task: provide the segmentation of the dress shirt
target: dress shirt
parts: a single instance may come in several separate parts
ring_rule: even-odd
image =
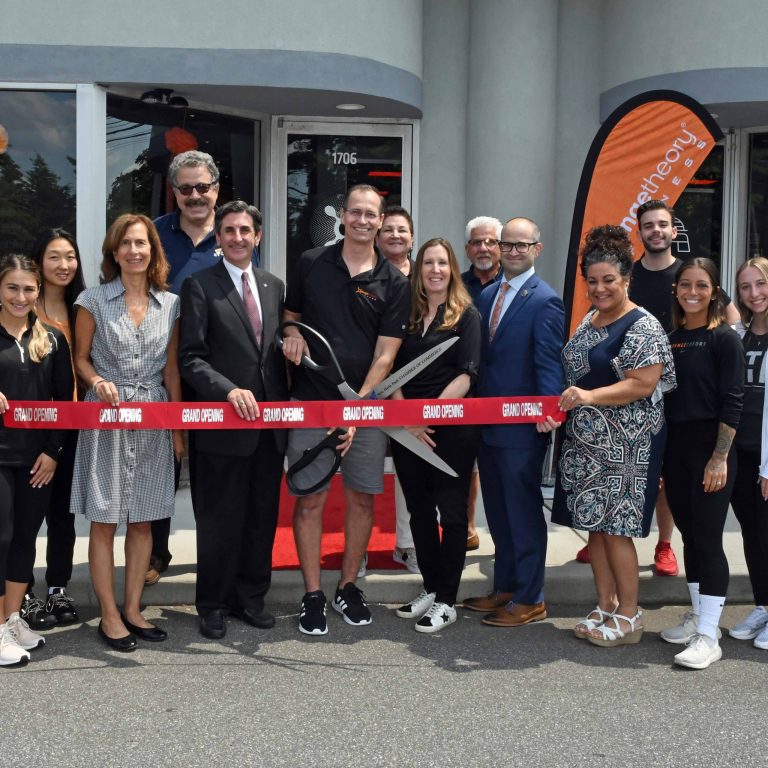
[[[536,271],[533,266],[527,271],[508,280],[504,277],[502,271],[502,277],[499,281],[499,284],[505,282],[509,284],[509,289],[505,295],[499,319],[500,323],[509,307],[522,286]],[[498,296],[498,289],[494,297],[494,305]],[[489,319],[489,327],[490,325],[490,317]]]
[[[263,318],[262,306],[260,300],[259,292],[251,264],[249,264],[246,270],[243,270],[229,262],[225,257],[223,262],[230,276],[241,299],[243,299],[242,290],[242,274],[245,272],[248,277],[252,292],[258,307],[260,316]]]

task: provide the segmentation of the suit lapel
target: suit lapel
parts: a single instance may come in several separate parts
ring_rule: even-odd
[[[262,349],[268,348],[271,343],[277,329],[277,322],[281,322],[278,313],[278,308],[279,296],[277,292],[270,289],[268,283],[260,269],[254,267],[254,276],[260,300],[263,331]]]
[[[242,300],[222,260],[217,267],[217,277],[220,283],[221,288],[224,294],[241,321],[250,339],[258,352],[258,348],[251,324],[247,314]]]
[[[538,284],[538,278],[534,274],[523,284],[514,297],[509,307],[502,317],[494,337],[494,342],[498,339],[512,320],[528,302]]]

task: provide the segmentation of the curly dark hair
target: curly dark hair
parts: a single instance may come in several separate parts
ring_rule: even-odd
[[[615,266],[623,278],[627,278],[631,275],[633,264],[633,252],[628,233],[623,228],[612,225],[602,225],[593,228],[587,234],[581,250],[580,268],[582,276],[586,279],[588,270],[592,265],[600,263],[607,263]]]

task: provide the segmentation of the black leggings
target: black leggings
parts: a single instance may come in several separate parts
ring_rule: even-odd
[[[762,497],[758,480],[758,473],[760,465],[760,451],[751,451],[736,449],[738,466],[731,499],[731,503],[742,530],[744,553],[756,605],[768,605],[768,503]]]
[[[40,488],[33,488],[29,483],[31,466],[19,467],[0,466],[0,596],[5,596],[5,580],[28,584],[32,575],[36,553],[35,546],[36,539],[49,504],[52,491],[52,483]]]
[[[436,601],[454,606],[465,561],[468,523],[467,512],[469,485],[477,451],[479,433],[476,427],[458,426],[437,426],[432,437],[437,446],[436,451],[459,475],[455,479],[428,464],[395,441],[391,443],[393,459],[410,515],[410,524],[418,561],[426,591],[436,593]],[[439,508],[440,525],[436,517]]]
[[[704,470],[715,446],[719,425],[715,421],[700,422],[669,423],[663,471],[667,497],[675,523],[681,533],[684,545],[684,559],[687,582],[699,584],[700,594],[726,597],[729,579],[728,563],[723,548],[723,533],[736,472],[735,448],[730,451],[727,463],[727,480],[725,486],[717,492],[705,493],[703,487]]]

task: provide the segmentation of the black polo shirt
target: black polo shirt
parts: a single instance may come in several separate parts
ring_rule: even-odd
[[[479,297],[482,292],[487,286],[499,281],[502,275],[502,270],[499,264],[496,275],[491,280],[484,283],[477,277],[472,266],[466,271],[461,274],[462,279],[475,305]]]
[[[29,347],[35,315],[30,312],[30,327],[23,333],[20,343],[0,325],[0,389],[8,400],[71,401],[74,387],[74,381],[69,347],[64,334],[50,326],[44,326],[48,333],[52,350],[38,363],[31,361],[29,355]],[[42,452],[54,459],[59,460],[65,437],[64,430],[22,429],[6,428],[0,418],[0,465],[18,467],[31,466]]]
[[[352,277],[342,257],[343,240],[335,244],[306,251],[300,256],[288,281],[285,307],[289,312],[301,314],[301,321],[314,328],[328,340],[351,387],[357,391],[361,388],[372,362],[378,336],[404,338],[410,310],[410,287],[408,279],[376,250],[376,263],[373,269]],[[304,400],[334,400],[339,398],[338,390],[318,374],[299,367],[293,370],[292,396]],[[308,337],[311,355],[320,362],[327,358]]]

